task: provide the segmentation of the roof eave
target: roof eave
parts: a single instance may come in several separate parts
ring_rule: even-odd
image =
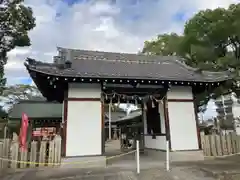
[[[221,77],[221,76],[216,79],[217,78],[211,79],[204,79],[200,80],[196,79],[190,79],[186,80],[173,78],[156,78],[154,79],[150,77],[126,77],[128,76],[122,77],[120,76],[118,77],[100,76],[100,77],[85,75],[87,76],[79,75],[75,75],[59,74],[55,74],[50,72],[46,72],[40,71],[27,65],[26,67],[30,74],[31,74],[31,72],[43,74],[50,77],[50,76],[56,78],[73,78],[71,79],[77,78],[90,79],[109,80],[114,79],[118,80],[122,79],[123,80],[136,80],[155,81],[169,81],[174,82],[172,81],[180,82],[184,82],[209,83],[218,83],[233,79],[233,77],[229,75],[228,77],[224,76],[225,77]]]

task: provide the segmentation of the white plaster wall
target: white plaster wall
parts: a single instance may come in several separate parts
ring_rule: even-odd
[[[93,101],[68,101],[68,108],[67,127],[66,152],[66,156],[80,156],[97,155],[101,155],[102,147],[102,120],[101,113],[102,109],[101,106],[101,102]],[[101,89],[100,85],[92,84],[69,84],[68,97],[75,98],[100,98],[101,94]]]
[[[101,88],[100,84],[88,84],[74,83],[70,83],[69,86],[68,97],[71,98],[101,98]]]
[[[151,135],[147,136],[143,136],[145,137],[144,141],[145,139],[145,148],[160,150],[166,150],[166,136],[156,136],[156,139],[153,139]]]
[[[168,102],[169,124],[170,128],[171,142],[171,147],[173,151],[178,150],[195,150],[199,149],[198,143],[198,139],[196,125],[194,106],[193,102]],[[173,87],[169,93],[167,94],[167,98],[170,99],[192,99],[193,97],[192,92],[190,87]]]
[[[145,148],[160,150],[166,150],[166,136],[156,136],[156,139],[153,139],[151,135],[146,135],[147,133],[147,127],[146,116],[146,112],[147,111],[143,110],[143,114],[144,130],[144,138]],[[161,118],[161,123],[162,133],[165,133],[165,121],[164,117],[163,104],[161,106],[159,103],[159,107]]]
[[[172,88],[168,91],[167,96],[168,99],[193,99],[192,88],[187,86],[186,87],[182,86],[172,86],[174,87],[170,87]]]

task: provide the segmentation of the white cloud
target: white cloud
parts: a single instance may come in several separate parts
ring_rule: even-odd
[[[37,24],[34,30],[29,33],[32,41],[32,46],[27,48],[18,48],[9,53],[9,60],[6,66],[6,75],[10,84],[16,83],[23,78],[29,76],[23,65],[24,60],[28,56],[35,58],[42,61],[52,61],[52,57],[56,52],[56,46],[94,50],[130,52],[136,52],[142,49],[144,41],[149,39],[160,33],[169,32],[182,32],[183,28],[183,22],[178,22],[173,20],[173,16],[177,13],[184,12],[186,17],[191,17],[197,11],[201,9],[221,7],[225,7],[237,0],[177,0],[179,1],[171,0],[147,1],[139,0],[134,4],[129,0],[117,0],[116,5],[109,0],[101,1],[91,1],[87,3],[80,2],[70,6],[62,1],[56,0],[46,0],[38,1],[26,0],[26,4],[32,7],[35,15]]]
[[[30,49],[22,48],[16,48],[12,50],[8,53],[8,56],[12,56],[23,55],[30,53]]]
[[[10,69],[15,70],[13,69],[18,69],[22,68],[22,63],[19,61],[11,61],[9,62],[5,65],[5,69],[10,70]]]
[[[213,9],[217,7],[228,7],[229,5],[230,4],[235,3],[239,3],[239,0],[210,0],[212,1],[208,0],[203,0],[199,1],[195,1],[198,3],[196,3],[198,7],[198,9],[204,9],[208,8],[209,9]]]

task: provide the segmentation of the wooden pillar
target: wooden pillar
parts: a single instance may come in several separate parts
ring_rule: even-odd
[[[106,142],[105,134],[106,136],[105,127],[105,116],[104,111],[105,113],[104,108],[104,102],[102,102],[101,105],[101,111],[102,125],[102,154],[106,153],[105,152],[105,140]]]
[[[145,105],[141,104],[141,109],[142,113],[141,120],[142,124],[141,128],[143,128],[141,130],[143,133],[142,137],[141,135],[142,141],[142,148],[143,150],[141,151],[144,151],[145,145],[145,125],[144,120],[145,116],[144,112],[145,114],[144,110],[145,112],[144,107],[144,106]]]
[[[138,133],[134,134],[133,138],[133,142],[132,147],[134,149],[136,149],[136,142],[137,138],[137,134]],[[133,132],[136,132],[137,130],[136,126],[132,126]]]
[[[62,127],[62,136],[63,134],[62,141],[62,156],[64,156],[65,158],[66,154],[66,144],[67,128],[67,124],[68,104],[67,97],[68,99],[68,88],[64,93],[63,108],[63,112]]]
[[[201,138],[200,130],[199,125],[198,110],[198,108],[196,102],[196,98],[195,94],[196,94],[194,90],[195,89],[192,90],[193,96],[194,109],[195,115],[196,125],[197,135],[198,139],[199,149],[202,149]]]
[[[164,110],[165,124],[166,138],[166,140],[170,141],[169,142],[169,148],[171,151],[171,137],[170,132],[169,119],[168,104],[167,98],[166,96],[163,100],[164,106]]]

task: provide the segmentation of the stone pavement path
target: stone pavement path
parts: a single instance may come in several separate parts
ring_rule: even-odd
[[[3,180],[26,180],[30,179],[39,180],[215,180],[214,178],[208,177],[202,172],[190,167],[173,167],[170,172],[166,172],[163,168],[158,168],[146,169],[142,170],[140,175],[136,175],[134,171],[124,170],[114,168],[100,169],[91,170],[85,169],[52,169],[36,170],[21,172],[14,174],[8,175],[0,179]]]
[[[203,172],[191,167],[174,167],[169,171],[171,172],[167,172],[162,169],[156,169],[146,170],[142,171],[142,173],[138,178],[138,180],[216,180],[212,177],[208,176],[204,173]]]

